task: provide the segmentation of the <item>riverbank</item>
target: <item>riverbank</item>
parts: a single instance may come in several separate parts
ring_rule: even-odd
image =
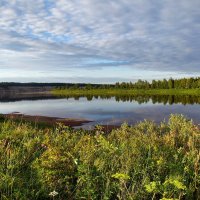
[[[84,119],[75,119],[65,118],[51,117],[45,116],[33,115],[26,115],[18,113],[13,113],[9,114],[1,114],[1,117],[8,120],[13,120],[18,122],[20,121],[24,122],[28,122],[35,123],[41,125],[41,124],[45,126],[45,125],[50,126],[54,126],[58,124],[58,123],[62,123],[63,125],[73,127],[78,126],[82,126],[83,124],[91,122],[91,121]]]
[[[26,115],[18,113],[12,113],[10,114],[1,114],[0,118],[0,122],[5,122],[6,120],[10,120],[14,121],[18,123],[30,123],[34,126],[36,126],[40,128],[45,128],[56,127],[58,124],[59,123],[66,126],[73,128],[76,128],[80,129],[82,125],[92,122],[92,121],[84,119],[79,119],[63,118],[53,117],[34,115]],[[120,128],[120,126],[118,125],[108,125],[101,124],[99,127],[101,130],[106,132],[107,133],[108,133],[115,129]],[[97,129],[95,126],[92,126],[90,130],[92,131]]]
[[[200,96],[200,89],[54,89],[50,92],[54,95],[64,96],[71,95],[75,96],[84,95],[112,95],[110,96],[119,95],[189,95]]]

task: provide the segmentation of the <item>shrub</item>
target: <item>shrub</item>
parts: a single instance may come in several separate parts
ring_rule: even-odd
[[[40,130],[27,124],[17,124],[11,121],[3,122],[0,127],[0,171],[1,175],[0,188],[1,197],[4,199],[47,199],[51,198],[56,199],[164,199],[196,199],[200,198],[200,131],[198,127],[181,115],[171,115],[168,123],[162,123],[158,125],[149,121],[145,121],[130,127],[126,124],[106,135],[100,127],[93,133],[81,130],[74,130],[61,125],[52,130],[48,129],[44,129]]]

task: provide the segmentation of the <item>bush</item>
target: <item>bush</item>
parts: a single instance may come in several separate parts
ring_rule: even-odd
[[[181,115],[171,115],[168,124],[162,123],[158,125],[152,122],[146,121],[130,127],[125,123],[118,130],[114,130],[109,134],[105,134],[100,127],[93,133],[87,131],[73,130],[60,125],[53,130],[47,129],[40,130],[27,124],[18,124],[9,121],[1,124],[0,131],[0,191],[2,199],[114,199],[200,199],[200,171],[199,167],[200,159],[200,129]]]

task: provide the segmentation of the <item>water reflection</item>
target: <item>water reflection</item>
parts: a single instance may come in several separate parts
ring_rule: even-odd
[[[13,102],[25,100],[39,100],[56,99],[60,99],[60,97],[53,95],[49,93],[7,93],[3,92],[5,93],[0,93],[0,102]]]
[[[20,100],[19,98],[14,102],[7,99],[7,103],[4,98],[4,100],[0,102],[0,112],[5,114],[14,112],[18,112],[29,115],[40,115],[45,116],[67,118],[80,119],[84,119],[94,121],[83,126],[85,128],[91,127],[97,124],[108,125],[119,125],[125,121],[129,123],[129,124],[133,124],[144,119],[153,120],[157,122],[163,121],[163,118],[167,120],[170,114],[173,113],[183,114],[187,117],[194,120],[195,124],[200,122],[200,97],[196,96],[148,96],[144,95],[136,96],[121,95],[115,96],[103,95],[99,96],[95,95],[81,96],[75,95],[77,96],[69,96],[58,99],[58,97],[55,99],[47,99],[29,100]]]
[[[88,95],[75,95],[61,96],[57,96],[47,93],[39,93],[33,94],[29,93],[31,94],[25,94],[5,95],[1,95],[0,93],[0,102],[12,102],[26,100],[36,100],[55,99],[59,99],[63,98],[67,99],[72,98],[75,100],[79,100],[81,98],[85,98],[88,100],[86,101],[91,101],[95,99],[109,99],[113,98],[118,102],[138,102],[138,104],[141,104],[146,103],[150,101],[154,104],[159,103],[163,103],[164,105],[168,104],[170,105],[177,104],[181,104],[185,105],[190,104],[200,104],[200,96],[188,95],[137,95]]]
[[[170,105],[177,104],[181,104],[185,105],[190,104],[200,104],[200,96],[186,95],[144,95],[114,95],[116,96],[108,95],[83,95],[85,96],[80,95],[72,96],[74,95],[72,95],[65,96],[66,99],[73,98],[76,100],[80,100],[79,99],[84,97],[89,101],[91,101],[95,99],[107,99],[116,98],[114,99],[118,102],[138,102],[138,104],[141,104],[146,103],[150,101],[154,104],[159,103],[163,103],[164,105],[168,104]]]

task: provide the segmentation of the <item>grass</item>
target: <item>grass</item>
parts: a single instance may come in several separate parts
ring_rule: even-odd
[[[109,134],[104,133],[100,126],[93,132],[81,130],[74,130],[60,124],[56,127],[52,129],[42,129],[35,127],[28,123],[17,123],[13,121],[2,121],[0,124],[0,198],[5,199],[93,199],[131,199],[166,199],[187,199],[200,199],[200,128],[181,115],[172,115],[167,123],[162,122],[158,125],[152,122],[146,120],[133,126],[128,126],[124,124],[118,129],[113,131]]]
[[[147,90],[143,89],[89,89],[91,90],[83,89],[55,89],[51,91],[53,94],[62,96],[71,95],[75,95],[73,96],[80,95],[122,95],[191,95],[200,96],[200,89],[145,89]]]

